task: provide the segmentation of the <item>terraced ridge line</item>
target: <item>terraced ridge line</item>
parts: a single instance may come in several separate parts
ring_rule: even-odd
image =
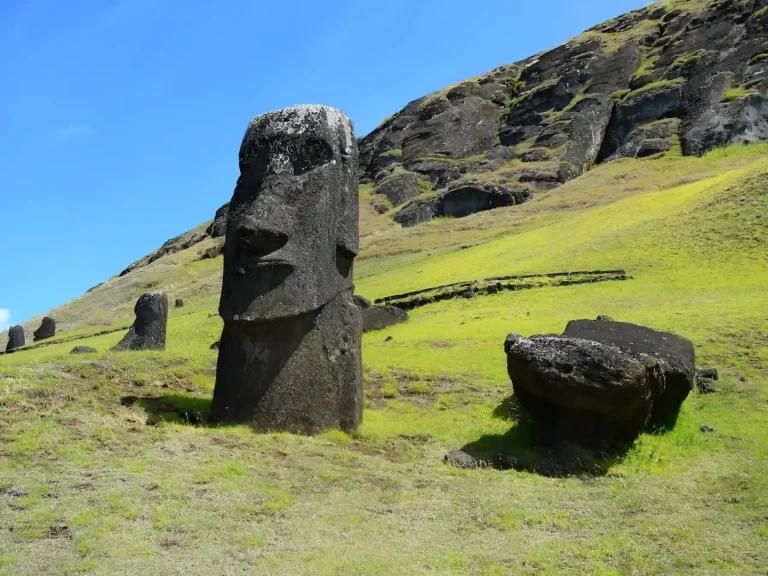
[[[504,276],[454,283],[385,297],[374,300],[376,305],[388,304],[405,310],[409,310],[436,302],[461,297],[471,297],[479,295],[491,295],[505,290],[510,291],[549,287],[556,287],[610,281],[623,281],[632,279],[623,269],[605,270],[562,272]]]
[[[130,326],[125,326],[123,327],[115,328],[90,334],[46,341],[30,346],[26,346],[7,351],[0,351],[0,356],[3,355],[32,350],[57,344],[77,341],[122,331],[130,329]]]

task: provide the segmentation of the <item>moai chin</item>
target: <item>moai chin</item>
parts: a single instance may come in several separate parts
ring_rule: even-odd
[[[223,281],[219,312],[224,321],[211,414],[211,421],[251,423],[258,430],[312,434],[336,425],[345,430],[355,429],[362,419],[361,317],[353,301],[352,265],[358,251],[358,209],[357,148],[351,121],[339,110],[322,106],[299,106],[257,116],[249,124],[239,152],[240,175],[229,208],[224,255]]]

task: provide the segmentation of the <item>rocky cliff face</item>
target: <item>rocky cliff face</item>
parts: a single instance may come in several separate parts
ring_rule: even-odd
[[[768,141],[768,0],[669,0],[629,13],[594,28],[558,48],[496,70],[416,100],[360,141],[360,183],[373,185],[372,201],[379,212],[386,212],[406,227],[440,216],[463,216],[483,210],[524,202],[539,191],[552,189],[584,173],[595,164],[623,157],[646,157],[673,152],[697,156],[723,144]]]

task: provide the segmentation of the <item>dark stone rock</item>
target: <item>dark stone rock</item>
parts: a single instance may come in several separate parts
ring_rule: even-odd
[[[661,87],[640,92],[624,101],[617,107],[609,125],[599,156],[600,161],[611,158],[626,142],[631,133],[638,127],[651,122],[675,116],[679,113],[682,99],[682,84],[669,84]]]
[[[231,201],[225,246],[223,283],[219,312],[224,321],[211,413],[212,422],[247,422],[261,431],[283,431],[312,434],[332,426],[353,431],[362,420],[361,314],[352,297],[353,263],[358,251],[358,217],[357,146],[351,121],[337,109],[321,106],[300,106],[258,116],[250,122],[240,149],[240,176]]]
[[[700,393],[704,394],[708,394],[717,392],[717,386],[715,380],[708,378],[697,378],[697,387]]]
[[[546,149],[540,148],[535,148],[526,153],[522,155],[521,160],[526,163],[531,162],[540,162],[548,160],[550,157],[549,153]]]
[[[440,205],[441,215],[449,217],[464,217],[476,213],[497,208],[515,205],[519,200],[523,201],[528,198],[522,191],[516,196],[511,190],[501,187],[487,189],[472,185],[466,185],[451,190],[443,195]]]
[[[54,319],[50,317],[44,317],[42,321],[41,326],[34,332],[33,337],[33,341],[37,342],[43,340],[48,339],[54,336],[56,332],[56,323]]]
[[[438,205],[439,201],[436,197],[426,201],[416,201],[403,207],[394,217],[395,221],[405,227],[411,227],[431,220],[439,215],[438,210]]]
[[[98,350],[92,347],[86,346],[76,346],[71,350],[70,354],[87,354],[98,353]]]
[[[142,295],[138,300],[134,310],[136,319],[126,335],[117,345],[112,348],[113,351],[164,350],[166,342],[166,335],[168,312],[168,302],[167,293],[160,291],[154,291]]]
[[[499,291],[499,289],[494,285],[487,287],[486,292],[489,295],[497,294]]]
[[[391,175],[373,188],[372,194],[385,196],[393,206],[399,206],[420,194],[420,179],[415,174],[409,173]]]
[[[709,425],[702,425],[700,428],[701,431],[707,433],[715,432],[716,430],[717,429],[713,426]]]
[[[213,259],[217,257],[223,253],[224,249],[224,243],[216,246],[206,249],[200,257],[200,260]]]
[[[654,399],[653,422],[659,424],[665,423],[676,414],[693,387],[695,371],[695,350],[691,341],[676,334],[661,332],[649,328],[628,323],[585,320],[574,320],[567,325],[564,336],[572,338],[582,338],[618,347],[639,359],[646,355],[658,360],[664,373],[664,384],[659,397]]]
[[[211,345],[209,349],[212,350],[219,350],[220,348],[220,341],[216,341]]]
[[[463,292],[461,296],[466,299],[473,299],[477,296],[476,295],[475,291],[470,289],[464,292]]]
[[[474,469],[479,467],[479,463],[472,456],[461,450],[451,450],[445,455],[444,460],[446,463],[452,466],[463,469]]]
[[[408,313],[404,310],[394,306],[385,305],[372,307],[365,309],[361,309],[363,332],[378,330],[394,325],[407,322],[408,320]]]
[[[225,237],[226,232],[229,208],[229,203],[226,203],[216,211],[214,220],[208,228],[207,227],[206,233],[209,237],[214,238]]]
[[[696,368],[696,378],[703,378],[710,379],[715,381],[719,379],[719,373],[717,368],[708,367]]]
[[[372,308],[372,304],[369,300],[362,296],[358,295],[354,295],[353,300],[356,306],[361,309],[368,309]]]
[[[672,140],[676,135],[679,124],[678,119],[670,119],[664,121],[651,123],[637,128],[628,136],[626,140],[613,155],[611,159],[620,157],[641,158],[667,151],[671,149]]]
[[[390,342],[394,339],[393,338],[392,336],[388,336],[385,340],[385,342]]]
[[[664,376],[657,361],[649,357],[638,359],[619,348],[584,339],[542,335],[528,339],[512,333],[506,340],[505,345],[508,361],[508,372],[512,381],[515,394],[522,406],[538,420],[545,434],[554,440],[605,441],[631,441],[646,427],[650,418],[654,400],[660,395],[664,384]]]
[[[179,298],[175,299],[175,307],[178,308],[184,307],[184,303],[183,299]]]
[[[8,341],[6,347],[6,352],[9,352],[18,348],[25,346],[25,335],[23,327],[20,325],[16,325],[9,329]]]
[[[426,177],[431,181],[434,188],[437,189],[445,188],[451,182],[457,180],[462,176],[461,168],[462,164],[454,161],[446,161],[434,159],[420,159],[409,164],[409,169],[414,172]]]

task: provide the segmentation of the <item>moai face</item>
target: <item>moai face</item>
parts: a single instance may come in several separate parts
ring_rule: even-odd
[[[230,322],[251,322],[299,315],[321,307],[344,290],[352,287],[352,265],[358,251],[358,211],[357,148],[351,121],[337,109],[321,106],[299,106],[259,116],[251,121],[241,145],[239,160],[241,174],[230,205],[224,256],[223,286],[219,312],[224,320]]]

